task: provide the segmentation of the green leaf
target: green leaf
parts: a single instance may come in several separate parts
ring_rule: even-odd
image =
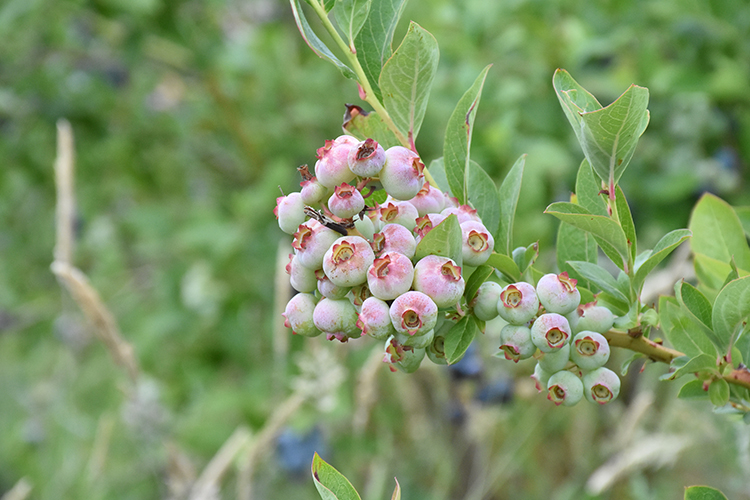
[[[743,359],[750,359],[750,339],[747,334],[737,340],[740,334],[745,331],[750,315],[750,275],[731,281],[720,291],[715,300],[713,309],[712,324],[714,332],[727,346],[732,346],[736,340]]]
[[[659,379],[666,380],[673,380],[682,376],[693,373],[704,372],[718,373],[715,358],[707,354],[699,354],[698,356],[691,358],[685,356],[676,358],[672,361],[671,366],[677,369],[672,373],[664,375]]]
[[[397,25],[406,4],[406,0],[378,0],[371,3],[369,15],[365,21],[355,41],[355,46],[357,50],[357,57],[368,80],[377,98],[382,102],[382,95],[378,84],[381,71],[385,63],[392,54],[392,39]]]
[[[311,28],[302,10],[298,0],[290,0],[293,15],[298,28],[303,38],[310,48],[321,58],[326,59],[336,65],[346,78],[357,79],[355,73],[345,64],[338,59],[318,37]]]
[[[621,257],[620,262],[613,260],[613,262],[622,268],[623,262],[627,262],[629,255],[629,250],[625,234],[619,224],[611,218],[603,216],[591,214],[588,210],[578,205],[567,202],[557,202],[548,206],[545,212],[554,216],[563,221],[590,233],[606,244],[610,245],[619,257]],[[604,251],[605,247],[600,243]]]
[[[678,246],[692,235],[691,231],[684,229],[678,229],[670,232],[661,238],[644,262],[635,268],[634,289],[639,290],[649,273]]]
[[[729,384],[723,379],[717,379],[710,383],[708,392],[710,400],[714,406],[719,407],[725,406],[728,403],[730,394]]]
[[[569,261],[568,263],[577,273],[617,299],[629,304],[629,290],[623,290],[621,284],[606,270],[598,265],[583,261]]]
[[[672,346],[692,358],[703,353],[708,354],[716,360],[717,350],[704,331],[692,318],[684,314],[675,298],[664,296],[660,297],[659,310],[662,331]]]
[[[683,311],[687,313],[690,318],[692,318],[714,344],[718,348],[719,352],[725,351],[728,346],[713,330],[712,325],[712,306],[708,299],[695,287],[683,281],[680,281],[675,284],[675,296],[680,304]]]
[[[512,257],[522,275],[534,264],[539,255],[539,243],[535,242],[527,247],[519,247],[514,250],[512,254]]]
[[[469,303],[474,297],[482,284],[492,275],[494,271],[492,267],[488,265],[481,265],[475,269],[473,273],[469,277],[466,282],[465,291],[464,296]]]
[[[326,13],[328,13],[334,8],[336,1],[337,0],[323,0],[323,6]],[[308,4],[312,4],[315,0],[306,0]]]
[[[633,353],[622,363],[620,373],[621,376],[624,377],[626,376],[629,370],[631,364],[638,359],[645,357],[642,353]]]
[[[727,500],[727,498],[720,490],[705,486],[694,486],[686,488],[684,500]]]
[[[636,231],[630,209],[624,194],[619,185],[616,185],[616,196],[615,205],[617,209],[617,213],[618,219],[626,237],[628,246],[630,250],[630,262],[634,262],[636,258],[637,252]]]
[[[500,200],[499,195],[494,182],[482,167],[472,160],[470,163],[467,189],[469,202],[477,212],[484,225],[493,237],[497,234],[501,215]]]
[[[385,149],[401,144],[397,137],[388,127],[379,115],[373,111],[369,112],[358,106],[347,104],[342,126],[345,131],[360,140],[371,138],[376,141]]]
[[[523,173],[525,167],[526,153],[518,158],[506,175],[499,189],[500,213],[499,227],[495,239],[495,249],[499,252],[510,255],[513,248],[512,241],[515,214],[521,189]]]
[[[597,100],[574,80],[566,71],[558,69],[553,78],[553,85],[564,111],[576,134],[585,155],[595,172],[612,190],[632,157],[639,138],[645,130],[649,119],[648,107],[649,95],[648,89],[632,84],[615,102],[603,108]]]
[[[683,385],[678,393],[677,397],[681,399],[708,399],[708,393],[703,387],[704,382],[699,379],[695,379],[688,382]]]
[[[446,194],[450,194],[450,190],[448,184],[445,172],[444,162],[442,157],[434,160],[429,164],[428,170],[431,175],[436,183],[438,188]]]
[[[584,159],[579,167],[577,175],[575,192],[576,192],[577,203],[593,214],[606,216],[608,215],[606,203],[601,194],[602,186],[601,182],[595,175],[588,161]]]
[[[401,44],[383,66],[379,79],[379,84],[383,99],[383,104],[398,129],[413,142],[418,135],[424,115],[429,95],[437,68],[439,56],[438,44],[433,35],[412,21]]]
[[[558,231],[556,243],[557,261],[557,265],[561,272],[567,272],[572,277],[579,280],[579,285],[589,287],[588,284],[581,283],[581,280],[588,281],[574,269],[568,262],[571,261],[581,261],[596,264],[598,260],[598,247],[592,235],[580,229],[561,221]]]
[[[428,255],[438,255],[450,258],[455,261],[457,265],[462,266],[462,235],[458,219],[453,213],[443,221],[428,232],[417,245],[415,253],[415,262]]]
[[[738,217],[745,233],[746,237],[750,238],[750,206],[745,206],[741,207],[734,207],[734,210]]]
[[[467,180],[470,162],[470,147],[474,121],[486,76],[490,66],[486,66],[482,71],[473,84],[464,94],[449,118],[446,130],[444,144],[444,159],[446,175],[451,192],[463,205],[467,202]]]
[[[352,47],[354,46],[353,42],[366,20],[368,16],[372,0],[336,0],[333,12],[338,26],[345,34]]]
[[[446,358],[449,364],[453,364],[461,359],[470,345],[479,329],[477,324],[476,319],[473,315],[466,315],[448,331],[445,336],[444,350]]]
[[[334,468],[325,462],[316,452],[313,459],[312,466],[312,473],[315,485],[320,495],[323,500],[361,500],[359,495],[349,481],[340,473]]]
[[[728,264],[733,257],[739,270],[750,270],[750,251],[742,225],[737,215],[729,204],[709,193],[705,193],[693,209],[688,228],[692,231],[691,248],[694,254],[707,257]],[[726,272],[722,278],[726,277]]]
[[[521,272],[514,260],[507,255],[497,253],[493,252],[490,256],[486,264],[493,267],[509,278],[511,282],[517,282],[521,280]]]

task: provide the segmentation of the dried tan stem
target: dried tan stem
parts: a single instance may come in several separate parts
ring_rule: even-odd
[[[0,498],[0,500],[25,500],[28,496],[32,490],[32,486],[28,479],[24,477],[19,480],[15,485]]]
[[[215,498],[215,494],[219,489],[219,483],[224,475],[235,459],[235,458],[249,443],[251,436],[250,430],[244,426],[240,426],[234,431],[207,465],[204,470],[191,489],[190,500],[208,500]]]
[[[54,260],[71,264],[74,244],[75,202],[73,189],[74,181],[74,142],[72,129],[70,123],[66,120],[62,119],[57,121],[57,154],[54,166],[57,189],[56,222],[56,245],[54,251]]]

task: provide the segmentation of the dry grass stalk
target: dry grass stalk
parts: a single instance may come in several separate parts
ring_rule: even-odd
[[[25,478],[21,478],[15,485],[0,498],[0,500],[24,500],[28,497],[32,490],[32,486],[29,481]]]
[[[191,489],[190,500],[207,500],[213,498],[219,490],[219,484],[225,473],[234,461],[237,455],[246,448],[251,438],[251,434],[250,430],[243,426],[239,426],[232,434],[222,446],[206,467]]]

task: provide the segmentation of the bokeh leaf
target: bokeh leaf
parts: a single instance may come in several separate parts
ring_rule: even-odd
[[[474,121],[482,90],[490,66],[486,66],[481,72],[473,84],[464,94],[449,118],[446,128],[444,147],[444,160],[446,175],[452,194],[464,205],[467,201],[467,180],[470,161],[470,147]]]
[[[318,37],[311,28],[302,10],[298,0],[290,0],[291,7],[296,24],[303,38],[308,45],[318,56],[331,62],[336,65],[345,77],[356,80],[356,76],[352,69],[338,59]]]
[[[686,488],[684,500],[727,500],[727,498],[720,490],[705,486],[694,486]]]
[[[381,71],[385,63],[392,54],[392,41],[395,30],[407,0],[379,0],[371,3],[369,14],[355,41],[355,46],[357,50],[357,57],[368,80],[377,98],[382,101],[382,94],[378,83]]]
[[[383,100],[383,104],[398,129],[413,142],[416,138],[419,132],[439,60],[439,51],[437,42],[433,35],[414,22],[411,22],[406,35],[400,45],[383,66],[379,79],[379,84]]]
[[[498,191],[493,180],[480,165],[471,160],[469,168],[468,182],[467,189],[469,202],[477,212],[483,223],[495,239],[498,232],[501,214],[500,201]]]
[[[513,248],[512,241],[514,222],[516,210],[519,198],[526,158],[525,154],[519,157],[506,175],[499,189],[500,211],[500,217],[498,230],[495,239],[495,247],[496,251],[510,255]]]
[[[314,455],[312,465],[312,473],[315,486],[323,500],[361,500],[359,495],[349,481],[340,473],[334,468],[324,461],[316,452]]]

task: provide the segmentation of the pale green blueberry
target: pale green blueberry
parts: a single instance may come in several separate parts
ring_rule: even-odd
[[[556,405],[572,406],[578,403],[583,397],[584,387],[580,378],[574,374],[568,371],[559,371],[550,376],[547,384],[548,394],[547,398]]]

